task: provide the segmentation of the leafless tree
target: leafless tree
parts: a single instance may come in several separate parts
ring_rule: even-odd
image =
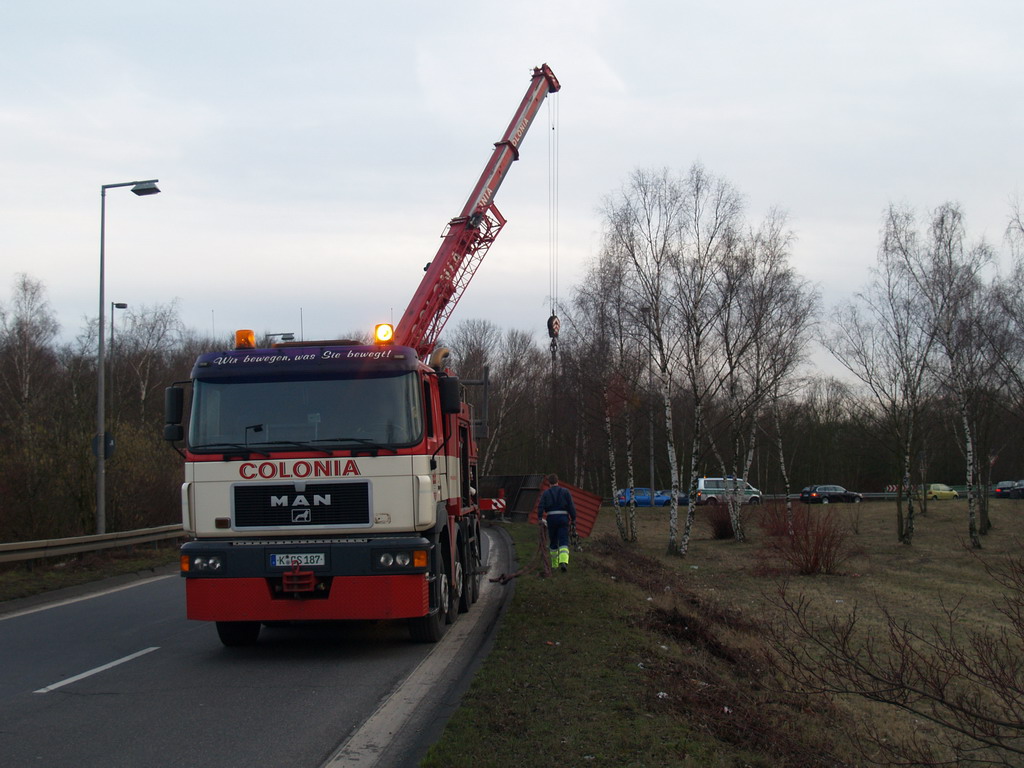
[[[730,436],[730,453],[723,463],[723,473],[739,478],[748,478],[753,460],[759,421],[771,399],[794,373],[805,356],[815,318],[813,295],[807,282],[796,274],[788,260],[792,235],[781,212],[772,210],[758,228],[746,235],[724,274],[725,311],[720,315],[719,333],[725,358],[724,375],[725,410]],[[742,516],[742,495],[732,493],[727,497],[735,538],[740,542],[745,538]]]
[[[618,532],[624,541],[637,541],[637,531],[635,497],[631,492],[626,507],[620,506],[617,493],[619,475],[615,436],[618,431],[625,436],[625,475],[623,488],[633,489],[636,485],[633,440],[633,422],[639,373],[642,369],[638,345],[634,342],[636,329],[631,327],[632,316],[627,310],[625,287],[626,262],[615,252],[603,250],[590,266],[586,277],[578,287],[573,302],[574,311],[569,326],[585,358],[596,362],[585,380],[595,391],[600,407],[599,421],[609,465],[608,488],[613,504]]]
[[[0,367],[0,378],[5,396],[2,401],[12,410],[8,417],[16,426],[23,439],[30,437],[27,431],[31,429],[33,407],[45,397],[45,386],[53,373],[55,362],[52,344],[59,330],[59,326],[46,298],[44,285],[25,274],[19,274],[14,281],[11,300],[7,306],[0,305],[0,353],[2,360]]]
[[[913,218],[905,211],[890,206],[886,216],[882,241],[871,283],[836,312],[830,337],[824,342],[831,352],[860,382],[887,425],[887,432],[895,453],[900,457],[901,475],[900,493],[897,500],[897,535],[900,542],[911,544],[915,529],[915,511],[911,480],[917,426],[929,392],[928,362],[935,344],[935,327],[921,305],[921,297],[903,267],[903,253],[916,251],[917,247]]]
[[[0,463],[0,476],[18,480],[6,488],[8,481],[0,483],[3,498],[9,500],[6,511],[0,506],[0,518],[8,516],[7,526],[29,536],[37,535],[41,526],[52,522],[49,504],[54,503],[53,493],[55,485],[52,474],[58,457],[47,451],[47,435],[57,423],[54,419],[61,405],[56,393],[59,369],[52,345],[59,329],[41,283],[24,274],[18,274],[13,282],[10,302],[0,306],[0,417],[0,427],[7,439]],[[10,504],[15,500],[32,499],[32,504]],[[73,442],[80,451],[86,446],[82,443]]]
[[[803,354],[812,317],[808,288],[787,263],[791,235],[782,214],[773,210],[757,228],[744,233],[742,197],[729,182],[711,175],[698,163],[681,179],[668,173],[635,172],[626,188],[606,203],[606,251],[623,262],[624,307],[632,308],[633,319],[624,328],[639,328],[650,341],[663,405],[672,488],[668,549],[672,554],[686,555],[691,532],[697,480],[706,440],[705,407],[718,393],[725,394],[730,432],[730,474],[743,475],[753,461],[753,436],[761,407],[783,378],[790,375]],[[681,536],[678,525],[679,468],[673,430],[672,388],[678,377],[694,411],[688,482],[691,502]],[[742,519],[737,504],[731,505],[735,537],[743,539]]]
[[[451,356],[450,365],[464,378],[482,378],[484,368],[500,343],[502,332],[501,328],[489,320],[474,318],[458,321],[438,346],[449,347]]]
[[[511,430],[510,425],[523,410],[524,403],[535,391],[535,385],[539,378],[544,364],[543,354],[526,331],[510,329],[503,336],[490,365],[490,378],[494,385],[490,398],[489,429],[489,437],[484,447],[480,468],[481,474],[488,475],[495,469],[495,460],[503,440]]]
[[[984,241],[967,248],[963,214],[957,204],[947,203],[937,208],[931,215],[926,238],[908,231],[913,225],[913,215],[910,211],[893,212],[890,218],[900,226],[893,228],[893,253],[900,268],[920,299],[922,321],[931,325],[937,354],[929,358],[931,370],[957,403],[966,468],[965,474],[968,502],[968,534],[973,547],[981,548],[977,520],[978,501],[977,492],[976,426],[972,417],[972,402],[983,388],[984,377],[992,368],[981,328],[987,310],[982,272],[993,260],[993,251]]]
[[[724,359],[716,342],[715,328],[723,309],[721,288],[723,264],[728,254],[738,247],[743,209],[742,199],[737,190],[724,179],[713,177],[700,164],[690,167],[686,180],[686,236],[675,276],[673,317],[675,321],[673,331],[678,341],[681,374],[693,408],[693,432],[691,437],[689,473],[687,479],[689,502],[682,535],[679,540],[678,553],[685,556],[689,548],[697,496],[697,485],[705,440],[705,407],[721,388]]]
[[[146,424],[151,411],[150,398],[155,392],[161,391],[167,379],[166,372],[182,332],[182,327],[177,308],[178,301],[174,300],[166,305],[143,306],[126,311],[124,323],[125,327],[117,336],[117,360],[132,371],[133,384],[137,408],[137,423]],[[162,400],[158,398],[158,409],[162,407]]]
[[[670,507],[668,552],[678,555],[678,503],[679,473],[673,425],[671,384],[676,353],[675,336],[671,333],[673,304],[669,297],[681,255],[686,224],[685,217],[686,192],[679,180],[667,170],[656,172],[636,170],[622,190],[605,201],[605,248],[629,265],[624,282],[629,307],[634,312],[632,324],[649,334],[661,397],[666,438],[665,453],[670,472],[672,497]]]
[[[1012,257],[1012,267],[1006,278],[997,283],[994,292],[999,310],[997,321],[988,327],[990,346],[1004,376],[1004,387],[1008,393],[1010,406],[1019,415],[1024,415],[1024,366],[1021,362],[1024,358],[1024,214],[1020,200],[1014,203],[1006,233],[1006,239],[1010,246]]]

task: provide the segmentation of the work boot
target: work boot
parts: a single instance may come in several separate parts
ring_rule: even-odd
[[[563,562],[559,564],[559,567],[562,572],[567,572],[567,564]]]

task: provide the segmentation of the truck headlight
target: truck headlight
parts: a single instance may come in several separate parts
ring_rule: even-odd
[[[222,571],[223,567],[223,561],[220,555],[204,555],[193,555],[189,560],[187,570],[193,573],[218,573]]]
[[[427,568],[429,560],[427,550],[417,550],[386,551],[375,554],[373,562],[376,570],[392,570],[423,569]]]

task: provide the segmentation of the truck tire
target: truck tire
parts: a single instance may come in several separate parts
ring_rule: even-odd
[[[462,593],[459,603],[459,613],[467,613],[474,602],[478,599],[481,574],[480,573],[479,525],[475,520],[470,520],[465,526],[460,541],[461,558],[463,565],[463,582]]]
[[[466,588],[469,592],[471,603],[475,603],[480,595],[483,574],[482,557],[482,535],[479,518],[474,518],[470,524],[469,529],[471,535],[468,539],[468,556],[466,560],[467,567],[466,580]]]
[[[249,646],[256,643],[260,633],[261,626],[260,622],[246,621],[217,621],[216,626],[218,635],[223,645],[227,647],[234,647]]]
[[[444,560],[438,551],[440,545],[435,550],[434,580],[431,585],[431,610],[426,616],[410,618],[408,624],[411,639],[415,642],[426,643],[436,643],[443,637],[447,628],[447,606],[451,603]]]
[[[464,593],[464,566],[463,549],[461,541],[457,541],[453,554],[446,545],[445,550],[446,573],[451,575],[450,597],[446,619],[449,624],[454,623],[458,617]]]

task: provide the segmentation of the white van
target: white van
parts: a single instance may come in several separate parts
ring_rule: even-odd
[[[702,477],[698,479],[697,487],[696,504],[724,503],[729,493],[744,494],[741,503],[754,504],[761,504],[761,492],[743,479],[728,477]]]

